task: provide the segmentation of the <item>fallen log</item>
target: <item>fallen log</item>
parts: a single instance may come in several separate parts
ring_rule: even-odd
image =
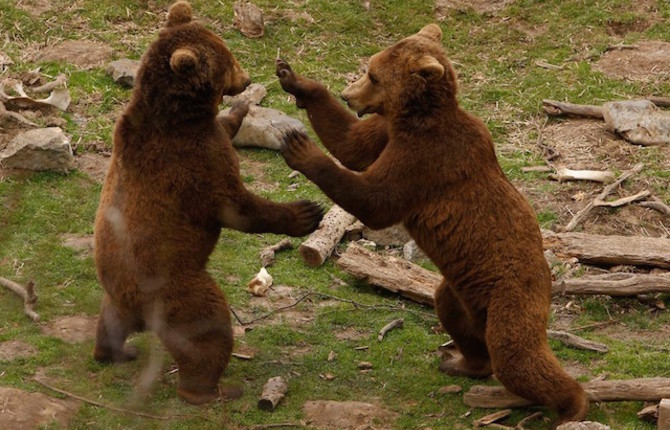
[[[337,205],[333,205],[330,210],[326,213],[318,227],[299,247],[299,252],[308,266],[316,267],[322,265],[331,254],[341,239],[345,232],[347,227],[355,221],[355,217]]]
[[[345,271],[356,278],[380,287],[428,306],[433,306],[433,295],[442,278],[440,274],[425,269],[404,259],[393,257],[385,257],[368,250],[357,243],[352,242],[338,260],[336,264]]]
[[[563,233],[556,233],[543,229],[543,248],[552,250],[558,257],[575,257],[583,263],[602,265],[621,265],[652,266],[666,269],[670,268],[670,239],[636,236],[600,235],[567,232]]]
[[[639,274],[627,273],[610,273],[601,275],[585,276],[580,278],[564,279],[553,282],[552,294],[557,295],[605,295],[622,297],[653,293],[670,293],[670,274],[662,275]]]
[[[557,340],[570,347],[592,351],[601,353],[605,353],[609,351],[607,345],[597,342],[587,340],[568,332],[552,330],[547,330],[547,337],[551,339]]]
[[[581,384],[591,402],[640,401],[658,401],[664,398],[670,397],[670,378],[642,378],[626,380],[595,380]],[[511,393],[501,386],[489,386],[475,385],[464,396],[464,402],[468,407],[487,408],[499,408],[501,409],[531,406],[535,403]]]

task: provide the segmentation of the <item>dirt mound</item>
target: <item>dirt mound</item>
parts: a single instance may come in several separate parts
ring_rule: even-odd
[[[599,71],[608,76],[635,81],[653,82],[666,81],[670,78],[670,43],[661,41],[643,41],[635,44],[636,48],[632,49],[617,49],[606,52],[602,57],[594,66],[594,70]]]
[[[398,414],[386,410],[376,405],[369,403],[350,401],[341,402],[333,401],[308,401],[304,404],[303,408],[310,425],[318,429],[337,430],[353,430],[363,428],[374,428],[379,430],[391,428],[391,424],[396,418]]]
[[[61,61],[71,63],[86,69],[102,65],[103,63],[111,58],[113,51],[111,47],[98,43],[86,40],[67,40],[52,46],[46,47],[36,59],[40,61]]]
[[[515,2],[515,0],[436,0],[435,5],[435,14],[438,21],[445,19],[451,10],[458,10],[463,11],[471,9],[480,14],[497,12],[503,9],[509,5]]]
[[[68,343],[77,343],[92,340],[95,336],[97,320],[97,316],[79,315],[74,315],[55,319],[42,326],[42,330],[44,334],[58,338]]]
[[[50,397],[41,393],[29,393],[18,389],[6,387],[0,387],[0,405],[2,405],[2,413],[0,413],[0,429],[17,429],[28,430],[41,428],[57,422],[59,428],[68,428],[68,423],[75,414],[79,406],[79,402],[68,399],[63,400]]]
[[[37,349],[30,345],[20,341],[16,340],[9,341],[0,343],[0,361],[12,361],[19,358],[26,358],[37,354]]]

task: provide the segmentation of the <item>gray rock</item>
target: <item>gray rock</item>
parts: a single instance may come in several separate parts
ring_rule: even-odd
[[[586,421],[580,422],[576,422],[572,421],[574,422],[569,422],[559,425],[556,430],[610,430],[609,426],[596,422]]]
[[[373,230],[366,226],[362,232],[363,237],[374,242],[379,246],[395,246],[400,247],[412,239],[411,237],[404,227],[400,224],[395,225],[381,230]]]
[[[16,136],[0,154],[0,162],[5,169],[24,169],[36,171],[67,171],[73,167],[74,159],[69,137],[65,135],[59,127],[50,127],[26,131]]]
[[[287,115],[280,111],[274,109],[257,106],[252,105],[239,130],[232,142],[235,147],[257,147],[278,150],[281,146],[283,133],[290,130],[297,130],[307,134],[306,126],[300,121]],[[225,109],[218,115],[226,115],[230,109]]]
[[[632,100],[626,101],[607,102],[603,104],[602,109],[604,119],[609,129],[619,134],[624,138],[632,143],[646,146],[651,145],[662,145],[670,143],[670,113],[664,111],[658,108],[655,104],[648,100]]]
[[[129,87],[133,87],[135,78],[139,69],[141,62],[138,60],[133,60],[125,58],[110,62],[105,70],[113,79],[117,83]]]
[[[403,258],[409,261],[413,261],[419,259],[424,259],[428,257],[425,254],[418,246],[414,240],[409,240],[403,247]]]
[[[223,96],[223,103],[226,105],[231,105],[239,100],[248,102],[251,105],[259,105],[264,98],[267,94],[267,89],[261,84],[254,83],[250,85],[241,93],[235,96]]]

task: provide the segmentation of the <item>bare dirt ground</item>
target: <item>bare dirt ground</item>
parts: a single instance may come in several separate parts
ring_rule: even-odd
[[[306,418],[310,425],[318,429],[329,430],[353,430],[371,428],[382,430],[391,428],[390,424],[398,415],[375,404],[351,401],[342,402],[332,401],[309,401],[304,404],[303,408]]]

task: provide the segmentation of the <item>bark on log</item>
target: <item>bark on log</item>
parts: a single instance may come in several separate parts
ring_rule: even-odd
[[[258,402],[258,407],[262,410],[271,411],[275,409],[275,408],[284,396],[288,388],[286,383],[280,375],[269,379],[264,386],[261,397]]]
[[[426,305],[433,306],[433,293],[442,280],[442,276],[403,259],[392,257],[384,257],[355,243],[350,243],[346,251],[341,255],[336,264],[345,271],[358,279],[364,280],[369,283],[399,294],[410,299]]]
[[[309,266],[316,267],[322,265],[331,254],[341,239],[345,232],[347,227],[355,221],[355,217],[347,212],[337,205],[333,205],[331,209],[326,213],[319,226],[299,247],[299,252],[305,261]]]
[[[550,249],[559,257],[564,256],[575,257],[583,263],[610,265],[623,265],[652,266],[666,269],[670,268],[670,239],[635,236],[601,235],[596,235],[580,233],[555,233],[544,229],[543,234],[543,245],[545,249]]]
[[[658,401],[663,398],[670,397],[670,378],[640,378],[628,380],[595,380],[581,384],[591,402],[638,401]],[[512,394],[501,386],[487,386],[475,385],[464,396],[464,402],[468,407],[489,408],[513,408],[531,406],[533,402]]]
[[[663,293],[670,294],[670,274],[664,275],[636,274],[630,273],[608,273],[608,274],[589,276],[578,278],[558,280],[553,283],[552,292],[555,295],[598,295],[621,296],[634,296],[642,294],[655,293]]]

